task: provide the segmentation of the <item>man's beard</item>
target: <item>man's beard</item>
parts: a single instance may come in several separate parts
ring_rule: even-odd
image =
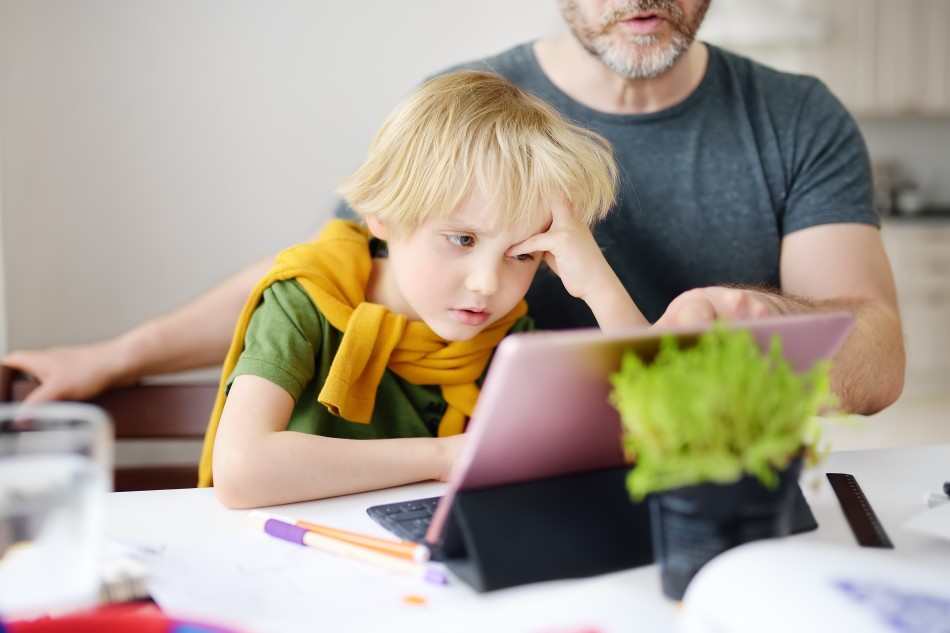
[[[679,4],[673,0],[630,0],[606,12],[596,26],[587,25],[577,6],[577,0],[561,0],[562,13],[576,38],[588,52],[597,57],[615,73],[631,79],[642,79],[656,77],[668,71],[690,46],[705,15],[710,0],[706,0],[699,6],[695,16],[688,20]],[[665,45],[654,35],[625,34],[622,38],[636,47],[618,45],[613,42],[610,32],[618,22],[637,14],[652,11],[662,14],[673,28],[673,39]]]

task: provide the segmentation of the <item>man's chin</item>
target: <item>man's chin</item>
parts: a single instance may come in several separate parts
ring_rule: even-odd
[[[630,79],[652,79],[665,73],[681,58],[686,50],[678,50],[674,42],[663,41],[655,36],[637,36],[636,39],[626,38],[619,42],[611,42],[608,46],[598,47],[596,54],[601,62],[617,74]]]

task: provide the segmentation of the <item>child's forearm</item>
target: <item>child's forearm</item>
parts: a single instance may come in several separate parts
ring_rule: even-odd
[[[238,375],[233,381],[215,434],[212,470],[217,497],[227,506],[238,508],[266,506],[329,497],[435,479],[445,480],[464,442],[464,436],[441,438],[410,438],[375,440],[347,440],[285,430],[293,412],[294,400],[287,391],[264,378],[252,375]]]
[[[612,271],[608,274],[604,275],[602,279],[584,298],[602,330],[634,326],[648,326],[649,322],[643,315],[620,281]]]
[[[241,449],[215,455],[214,482],[218,497],[226,505],[233,508],[261,507],[348,494],[442,478],[446,459],[444,441],[433,438],[410,438],[375,440],[347,440],[287,431],[269,433],[258,441],[246,443]]]

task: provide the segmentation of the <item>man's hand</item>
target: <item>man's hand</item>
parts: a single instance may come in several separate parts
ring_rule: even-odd
[[[80,346],[58,347],[34,351],[13,351],[2,360],[4,365],[31,375],[39,381],[40,385],[25,398],[24,402],[33,404],[55,400],[85,400],[98,394],[114,384],[115,378],[113,369],[109,363],[110,355],[104,352],[98,344]]]
[[[730,320],[767,317],[783,313],[778,302],[767,293],[751,289],[722,287],[706,287],[686,291],[674,299],[657,322],[655,326],[690,325],[699,324],[722,318]]]

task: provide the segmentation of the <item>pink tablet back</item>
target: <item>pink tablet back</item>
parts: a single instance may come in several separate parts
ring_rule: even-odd
[[[426,537],[437,544],[454,492],[536,480],[623,465],[619,415],[609,402],[609,375],[617,370],[625,350],[633,349],[645,360],[654,357],[662,335],[670,331],[687,343],[710,326],[686,328],[637,328],[605,333],[597,329],[534,332],[510,335],[498,346],[468,428],[469,440],[455,467],[448,489],[439,504]],[[853,316],[845,311],[819,314],[785,316],[735,322],[729,327],[750,329],[764,350],[775,333],[782,337],[784,355],[796,370],[805,371],[819,360],[832,357],[853,327]]]

